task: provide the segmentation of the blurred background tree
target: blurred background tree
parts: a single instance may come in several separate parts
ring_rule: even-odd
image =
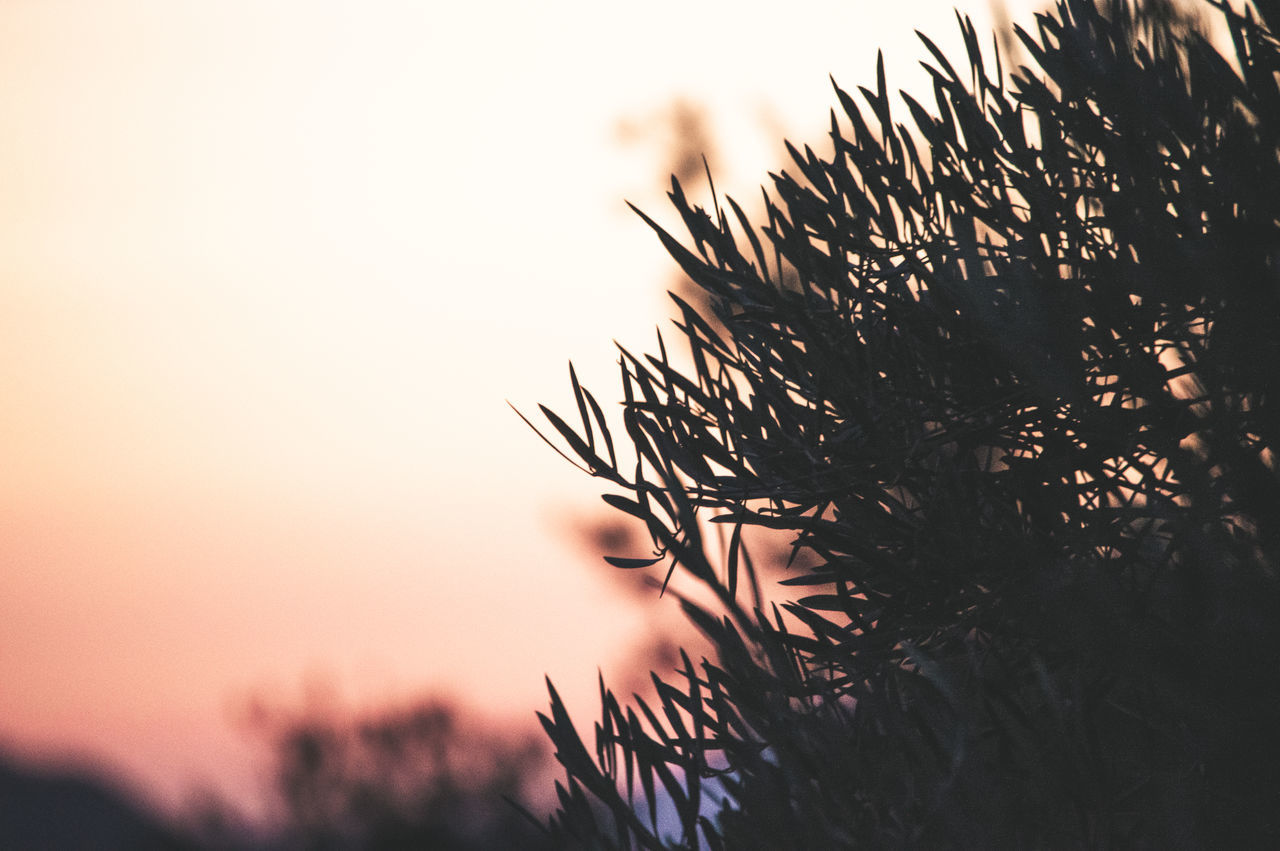
[[[195,836],[169,824],[93,773],[80,770],[32,768],[5,754],[0,754],[0,849],[76,849],[80,851],[186,851],[202,847]]]
[[[202,837],[209,847],[289,849],[441,849],[449,851],[507,848],[555,848],[519,808],[541,813],[549,807],[545,790],[550,767],[545,745],[538,737],[491,726],[438,696],[374,711],[348,712],[329,700],[312,698],[300,711],[257,706],[250,721],[271,748],[274,816],[271,828],[245,825],[238,813],[210,807],[204,815]]]
[[[602,715],[587,746],[554,691],[544,724],[567,774],[547,835],[562,847],[1272,847],[1280,837],[1280,577],[1276,576],[1280,483],[1276,464],[1280,281],[1280,5],[1263,0],[1242,11],[1210,2],[1189,15],[1168,3],[1062,1],[1019,38],[1027,63],[1010,73],[961,18],[968,67],[959,72],[931,41],[933,102],[892,102],[882,67],[859,103],[839,88],[830,158],[792,147],[795,175],[779,172],[759,230],[732,199],[697,207],[674,180],[671,195],[693,246],[688,248],[645,217],[714,310],[714,321],[677,296],[689,368],[677,369],[665,346],[643,358],[622,351],[625,438],[636,458],[622,459],[597,400],[572,378],[580,427],[541,409],[579,467],[615,486],[605,501],[644,525],[652,552],[609,558],[617,567],[688,574],[715,603],[674,592],[716,652],[654,681],[655,697],[623,703],[602,686]],[[750,529],[780,530],[806,559],[782,584],[795,598],[766,606],[742,544]],[[904,105],[914,128],[894,120]]]

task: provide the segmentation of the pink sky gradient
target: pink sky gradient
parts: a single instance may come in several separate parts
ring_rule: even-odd
[[[874,79],[875,47],[885,47],[892,86],[923,90],[912,27],[957,44],[949,3],[772,2],[517,3],[111,0],[12,0],[0,5],[0,462],[0,745],[32,755],[84,754],[104,762],[153,799],[176,808],[195,781],[245,802],[259,793],[255,744],[234,720],[253,696],[295,701],[309,680],[322,679],[359,704],[446,690],[497,718],[529,719],[543,704],[546,671],[587,721],[594,704],[596,666],[621,659],[645,620],[567,536],[568,518],[597,511],[599,488],[549,452],[504,404],[568,406],[567,359],[604,403],[616,396],[613,339],[644,349],[662,316],[669,265],[655,239],[623,206],[627,197],[669,222],[659,191],[661,152],[618,144],[617,123],[653,114],[676,95],[707,104],[723,147],[717,186],[750,201],[781,148],[759,128],[762,109],[795,140],[821,142],[832,97],[828,72],[849,87]],[[972,9],[980,33],[991,29],[985,4]]]

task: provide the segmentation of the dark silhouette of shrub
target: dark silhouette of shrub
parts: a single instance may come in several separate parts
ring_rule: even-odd
[[[82,849],[86,851],[194,851],[202,846],[195,837],[172,825],[112,784],[92,774],[73,769],[51,770],[24,765],[5,754],[0,754],[0,849]]]
[[[641,213],[686,274],[712,298],[717,324],[677,298],[689,366],[622,350],[623,427],[636,459],[622,459],[596,399],[571,376],[581,428],[541,408],[582,468],[615,486],[604,500],[644,524],[655,546],[651,558],[610,558],[617,567],[681,569],[711,591],[720,609],[681,598],[717,654],[655,681],[657,698],[624,705],[605,687],[592,747],[580,739],[555,691],[544,724],[568,775],[545,835],[558,846],[599,848],[1076,847],[1275,847],[1280,839],[1280,483],[1276,463],[1280,338],[1280,3],[1261,0],[1245,11],[1204,3],[1230,47],[1225,55],[1169,5],[1063,0],[1019,38],[1030,64],[1006,74],[997,50],[984,52],[971,22],[961,18],[968,68],[958,71],[931,42],[933,101],[892,104],[881,62],[861,101],[837,88],[842,115],[831,114],[831,156],[790,148],[797,173],[773,174],[765,225],[757,231],[731,198],[707,211],[690,203],[677,180],[670,195],[692,242],[688,248]],[[764,606],[741,542],[752,526],[786,533],[807,564],[781,583],[794,599]],[[728,528],[726,547],[713,546],[712,525]]]

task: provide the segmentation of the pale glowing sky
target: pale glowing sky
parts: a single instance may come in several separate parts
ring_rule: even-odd
[[[912,27],[955,46],[951,2],[732,2],[321,2],[314,0],[5,0],[0,5],[0,669],[0,744],[29,753],[89,753],[126,773],[136,787],[171,805],[199,778],[243,799],[256,751],[233,717],[254,694],[295,701],[307,679],[329,680],[348,700],[367,703],[444,689],[501,717],[527,718],[545,703],[542,678],[548,670],[589,721],[597,664],[619,659],[643,622],[566,535],[566,517],[596,511],[598,487],[550,453],[504,405],[568,407],[567,359],[603,402],[617,397],[612,340],[645,349],[662,314],[669,265],[655,239],[622,205],[628,197],[670,222],[660,195],[662,151],[618,143],[617,123],[652,116],[676,95],[709,104],[722,150],[718,187],[750,200],[779,152],[758,121],[764,110],[796,141],[823,141],[833,73],[847,88],[874,80],[875,47],[885,47],[891,86],[923,91]],[[980,33],[991,31],[985,3],[971,8]]]

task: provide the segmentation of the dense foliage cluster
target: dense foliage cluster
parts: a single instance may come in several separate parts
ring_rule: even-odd
[[[587,745],[554,695],[544,723],[568,775],[547,831],[559,845],[598,848],[1073,847],[1273,847],[1280,834],[1280,417],[1280,4],[1259,0],[1247,11],[1209,2],[1195,25],[1166,5],[1063,0],[1029,32],[1016,31],[1027,65],[1008,71],[962,19],[968,66],[958,71],[931,41],[933,102],[891,98],[881,63],[875,87],[838,95],[842,115],[831,114],[831,155],[791,148],[795,171],[773,175],[765,225],[755,229],[732,199],[702,210],[674,182],[671,197],[689,233],[689,248],[650,221],[666,248],[715,305],[714,319],[681,302],[678,329],[692,366],[677,368],[667,354],[622,357],[624,431],[636,458],[622,459],[598,402],[573,379],[580,428],[542,409],[572,456],[615,488],[604,499],[646,525],[655,558],[611,559],[617,566],[684,570],[716,594],[718,607],[683,600],[685,611],[711,639],[717,654],[656,679],[656,698],[621,702],[602,685],[602,715]],[[752,526],[781,531],[809,566],[792,570],[781,605],[761,603],[742,538]]]

